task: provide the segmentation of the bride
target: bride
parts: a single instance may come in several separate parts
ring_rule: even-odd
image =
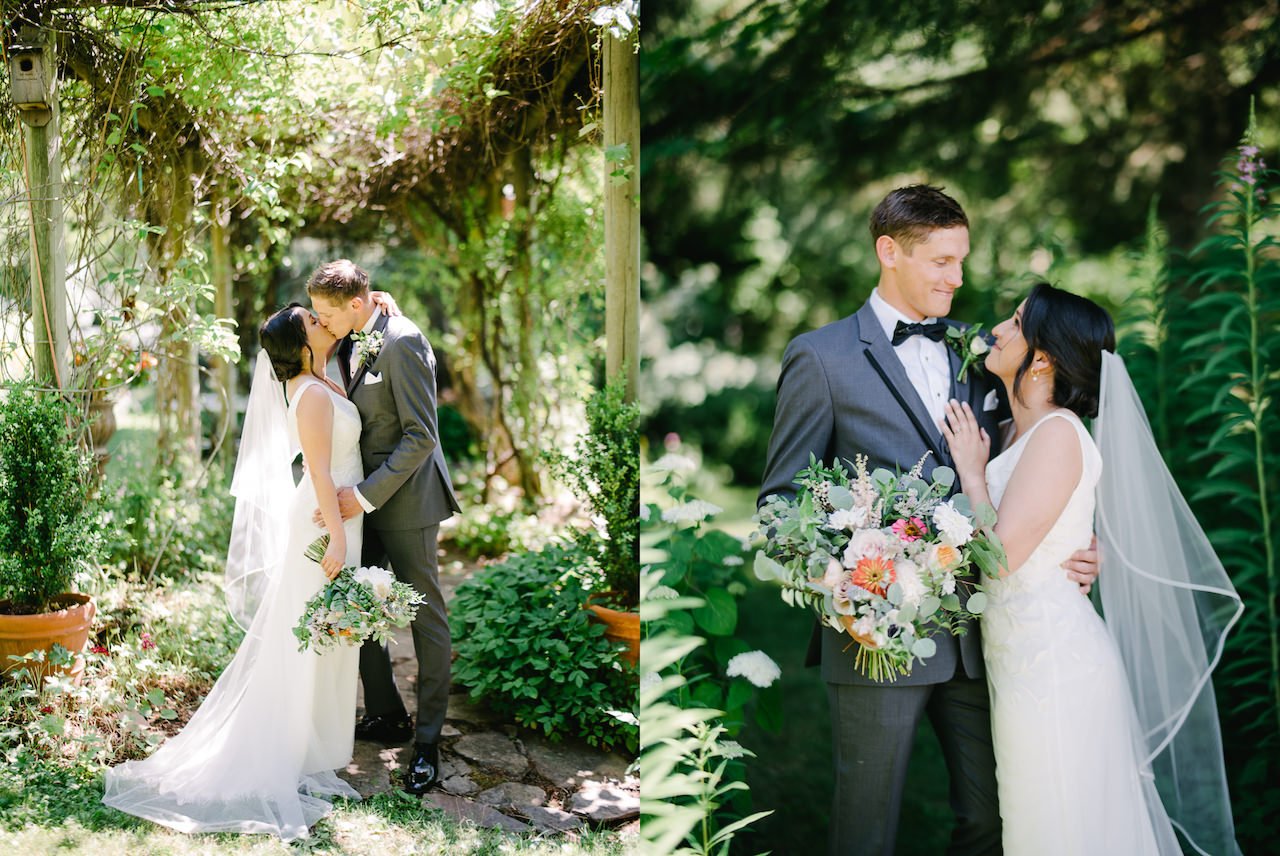
[[[145,760],[127,762],[107,772],[103,803],[183,832],[270,833],[287,840],[308,836],[308,828],[332,810],[324,795],[359,799],[359,794],[332,771],[348,764],[353,748],[359,647],[347,646],[323,654],[300,652],[292,631],[308,600],[345,565],[359,565],[362,537],[362,516],[343,522],[338,509],[337,488],[358,483],[363,475],[359,450],[361,423],[355,407],[324,374],[325,364],[337,341],[307,309],[296,303],[268,317],[259,330],[262,351],[258,354],[232,488],[237,500],[227,567],[228,597],[233,613],[248,632],[231,662],[185,728]],[[331,540],[319,566],[303,556],[307,546],[325,531]],[[300,483],[294,487],[291,463],[300,447],[307,467]],[[311,521],[317,504],[324,520],[323,530]]]
[[[985,585],[990,599],[982,621],[1005,853],[1068,856],[1182,854],[1175,827],[1196,854],[1239,854],[1232,826],[1210,673],[1221,655],[1222,642],[1243,608],[1217,558],[1163,464],[1124,364],[1114,353],[1114,325],[1105,310],[1090,301],[1040,282],[1007,321],[998,326],[985,366],[1007,389],[1013,417],[999,455],[987,462],[991,442],[966,405],[950,403],[944,428],[964,493],[976,504],[989,501],[999,509],[996,529],[1009,558],[1001,579]],[[1103,571],[1098,583],[1106,622],[1058,569],[1060,561],[1091,540],[1096,502]],[[1082,420],[1095,417],[1092,438]]]

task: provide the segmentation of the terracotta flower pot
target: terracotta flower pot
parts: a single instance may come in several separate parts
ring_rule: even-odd
[[[84,664],[82,653],[86,643],[96,608],[89,595],[74,593],[66,593],[57,597],[57,603],[63,607],[52,612],[29,615],[8,615],[3,608],[8,602],[0,602],[0,673],[6,673],[21,666],[18,662],[9,659],[9,655],[24,655],[36,650],[50,651],[54,644],[59,644],[76,655],[70,668],[56,668],[45,662],[39,677],[60,672],[69,675],[76,684],[80,682]]]
[[[639,613],[617,610],[589,602],[587,608],[593,613],[595,620],[605,625],[605,637],[613,641],[628,643],[628,650],[622,653],[621,657],[633,666],[638,666],[640,637]]]

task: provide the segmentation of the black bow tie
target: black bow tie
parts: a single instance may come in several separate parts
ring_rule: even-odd
[[[892,338],[892,343],[895,347],[914,335],[922,335],[934,341],[943,341],[948,326],[942,321],[937,321],[929,323],[905,323],[898,320]]]

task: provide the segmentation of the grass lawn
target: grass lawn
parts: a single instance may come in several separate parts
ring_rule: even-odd
[[[288,845],[266,835],[211,834],[183,835],[100,805],[102,779],[99,773],[74,774],[44,766],[19,772],[10,768],[0,775],[0,852],[14,854],[82,853],[97,856],[138,856],[156,854],[271,854],[290,853],[365,854],[418,853],[447,854],[563,854],[567,856],[618,856],[626,852],[624,840],[614,833],[586,833],[576,838],[521,836],[459,824],[438,811],[424,810],[416,799],[391,792],[362,802],[335,800],[335,811],[313,828],[311,837]]]

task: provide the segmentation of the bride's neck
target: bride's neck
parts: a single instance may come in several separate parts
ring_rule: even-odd
[[[1043,375],[1037,380],[1032,380],[1029,374],[1024,376],[1019,386],[1021,400],[1013,394],[1011,381],[1005,383],[1007,397],[1010,403],[1012,416],[1015,427],[1015,436],[1021,436],[1043,417],[1059,407],[1052,400],[1052,375]]]

